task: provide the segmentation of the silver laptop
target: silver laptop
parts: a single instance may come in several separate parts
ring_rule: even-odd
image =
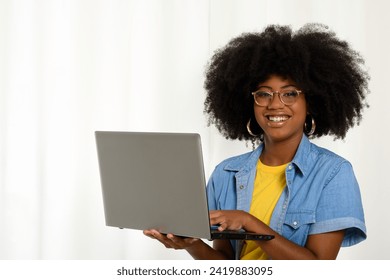
[[[274,236],[237,231],[224,231],[212,230],[210,226],[205,184],[205,178],[200,135],[191,133],[123,132],[103,131],[95,131],[102,190],[106,226],[141,230],[148,229],[156,229],[163,233],[171,233],[179,236],[209,239],[241,239],[270,240]]]

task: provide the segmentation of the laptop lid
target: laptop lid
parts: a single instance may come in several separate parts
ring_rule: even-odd
[[[209,218],[209,213],[206,194],[206,187],[200,134],[191,133],[126,132],[125,132],[109,131],[95,131],[102,190],[106,226],[143,230],[147,229],[156,229],[163,233],[172,233],[179,236],[193,237],[207,239],[241,239],[270,240],[274,236],[254,233],[231,231],[223,232],[215,231],[211,232]]]
[[[200,136],[198,134],[184,133],[113,132],[105,131],[95,131],[97,147],[103,198],[106,225],[121,228],[140,229],[157,229],[163,233],[171,233],[182,236],[187,236],[211,239],[208,211]]]

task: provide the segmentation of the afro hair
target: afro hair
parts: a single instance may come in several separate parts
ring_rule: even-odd
[[[206,95],[204,111],[208,116],[208,125],[214,124],[226,139],[254,140],[245,127],[249,119],[254,119],[253,98],[251,94],[259,83],[264,81],[273,74],[291,78],[305,94],[305,98],[308,105],[308,111],[315,120],[316,124],[316,129],[312,137],[318,137],[328,135],[343,139],[350,128],[361,121],[363,108],[368,106],[365,100],[366,96],[369,92],[368,87],[369,76],[364,67],[364,61],[360,54],[352,49],[348,43],[337,38],[334,32],[324,25],[320,24],[307,24],[295,32],[288,26],[271,25],[267,27],[260,33],[245,33],[233,39],[224,47],[216,51],[207,66],[205,83]],[[259,135],[263,133],[262,129],[258,126],[251,130]]]

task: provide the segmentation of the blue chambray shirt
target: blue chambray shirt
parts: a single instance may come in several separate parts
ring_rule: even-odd
[[[287,166],[285,173],[287,185],[276,205],[271,218],[270,227],[289,240],[301,246],[305,245],[308,235],[328,232],[345,229],[346,231],[342,246],[351,246],[366,239],[366,230],[360,190],[351,165],[348,161],[330,151],[311,143],[304,134],[293,161]],[[217,165],[210,178],[207,187],[209,210],[243,210],[249,212],[256,173],[256,166],[264,145],[260,145],[257,149],[251,152],[227,159]],[[232,242],[233,248],[236,249],[236,244]]]

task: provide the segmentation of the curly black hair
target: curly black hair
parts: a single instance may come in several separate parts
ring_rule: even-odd
[[[326,26],[321,24],[307,24],[295,32],[288,26],[271,25],[267,27],[260,33],[245,33],[233,39],[224,47],[215,52],[206,68],[206,78],[204,86],[206,91],[205,107],[204,111],[208,116],[208,125],[214,124],[226,139],[254,140],[245,127],[249,119],[254,120],[253,99],[251,92],[255,90],[257,85],[273,74],[291,78],[299,87],[304,92],[310,115],[315,119],[316,129],[312,137],[319,137],[325,135],[332,135],[336,138],[344,138],[349,128],[361,122],[363,107],[368,107],[366,96],[369,92],[368,86],[369,76],[364,66],[364,61],[360,54],[352,49],[348,43],[336,37],[335,33]],[[251,131],[261,135],[263,131],[257,124]]]

